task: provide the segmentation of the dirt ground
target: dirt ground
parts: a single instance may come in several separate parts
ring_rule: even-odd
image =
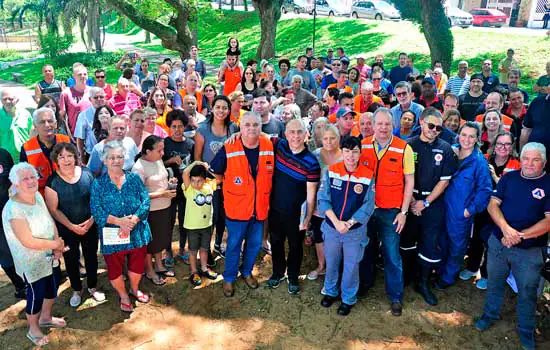
[[[440,304],[430,308],[410,286],[405,289],[403,317],[392,317],[384,290],[383,275],[379,272],[375,287],[353,309],[348,318],[336,315],[337,303],[327,310],[320,306],[322,278],[316,281],[302,281],[302,293],[297,296],[288,295],[286,282],[275,290],[264,289],[264,283],[271,273],[271,259],[262,252],[258,258],[254,272],[261,284],[259,289],[250,291],[241,279],[236,283],[236,295],[232,298],[223,297],[221,278],[213,283],[205,282],[198,288],[193,288],[188,280],[189,267],[179,260],[176,265],[176,278],[168,278],[166,286],[158,287],[146,280],[142,281],[141,289],[153,295],[150,304],[138,304],[131,316],[119,311],[116,294],[109,284],[103,260],[100,259],[99,289],[106,292],[107,301],[99,305],[87,298],[77,310],[67,305],[72,292],[66,279],[59,290],[60,295],[54,309],[55,316],[64,316],[68,324],[67,329],[49,329],[50,344],[45,348],[56,349],[157,349],[161,347],[172,349],[398,349],[515,349],[520,346],[516,331],[515,297],[509,289],[506,294],[505,306],[502,313],[503,319],[483,335],[472,328],[472,318],[481,315],[485,293],[477,289],[473,283],[460,281],[458,285],[437,294]],[[27,329],[24,312],[25,301],[15,301],[12,288],[5,275],[0,275],[0,349],[31,349],[31,345],[25,336]],[[539,349],[550,349],[550,320],[548,302],[540,302],[538,319],[541,333],[537,339]],[[314,247],[305,247],[305,257],[301,272],[306,273],[316,266]],[[223,272],[223,260],[219,259],[215,270]]]

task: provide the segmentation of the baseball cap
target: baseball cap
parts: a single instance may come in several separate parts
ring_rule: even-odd
[[[425,77],[422,81],[421,85],[422,84],[423,85],[427,83],[432,85],[436,85],[436,84],[433,78],[429,77]]]
[[[353,116],[357,115],[356,114],[356,112],[347,107],[340,107],[336,115],[338,119],[348,114],[350,114]]]
[[[349,65],[350,63],[349,59],[345,58],[343,58],[339,61],[343,64],[341,65]]]
[[[470,79],[471,80],[477,79],[479,80],[483,80],[483,75],[480,73],[475,73],[477,74],[473,74]]]

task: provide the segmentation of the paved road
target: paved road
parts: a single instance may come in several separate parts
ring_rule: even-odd
[[[17,83],[10,81],[0,80],[0,89],[8,88],[15,93],[18,98],[19,98],[19,102],[18,106],[25,108],[29,108],[32,109],[36,108],[36,104],[33,98],[34,92],[33,90],[26,87],[22,84]]]

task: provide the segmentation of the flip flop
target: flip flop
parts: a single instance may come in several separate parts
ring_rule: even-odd
[[[150,301],[150,297],[139,290],[135,293],[133,292],[129,292],[129,295],[134,296],[137,300],[138,301],[142,303],[147,303]]]
[[[145,278],[152,282],[154,284],[158,286],[161,286],[165,284],[167,282],[164,280],[160,277],[161,276],[155,275],[155,277],[150,277],[146,275],[145,274]]]
[[[119,298],[120,308],[121,311],[129,313],[133,312],[133,305],[130,303],[124,303],[121,298]]]
[[[175,277],[175,275],[174,271],[170,270],[158,270],[160,271],[155,271],[156,273],[164,276],[165,277]]]
[[[63,328],[67,325],[65,320],[61,318],[52,317],[52,321],[51,319],[50,321],[41,323],[39,321],[39,325],[40,327],[53,328]]]
[[[34,336],[29,333],[31,332],[27,332],[26,335],[27,338],[35,345],[40,347],[43,346],[47,345],[49,343],[49,339],[46,335],[42,336]]]

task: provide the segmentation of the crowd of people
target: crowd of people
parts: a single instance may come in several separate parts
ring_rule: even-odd
[[[411,283],[429,306],[439,303],[433,289],[445,289],[479,274],[476,286],[486,292],[485,308],[474,326],[482,332],[498,319],[507,280],[518,294],[518,333],[523,347],[535,348],[535,307],[542,283],[549,275],[547,248],[550,225],[550,178],[547,174],[550,145],[550,62],[532,90],[536,95],[529,104],[529,94],[519,86],[521,66],[510,48],[494,73],[491,60],[484,60],[481,72],[469,72],[467,60],[459,62],[456,76],[446,76],[440,61],[421,73],[407,53],[399,53],[397,65],[388,69],[381,54],[369,65],[361,54],[353,65],[344,48],[328,49],[325,57],[315,56],[310,47],[292,63],[284,57],[276,66],[265,60],[242,63],[238,39],[230,37],[225,58],[214,77],[209,77],[195,45],[184,62],[165,59],[154,72],[150,61],[133,52],[125,53],[116,65],[121,72],[115,89],[106,83],[106,71],[98,68],[91,79],[85,66],[75,62],[71,79],[58,81],[52,65],[43,66],[43,79],[34,86],[37,108],[32,114],[18,106],[18,97],[9,89],[1,90],[0,131],[0,203],[2,207],[1,264],[16,289],[15,297],[27,299],[28,339],[38,346],[49,342],[40,327],[66,327],[66,321],[51,314],[60,281],[60,261],[62,257],[73,293],[69,304],[78,308],[85,293],[81,277],[86,276],[86,292],[97,301],[105,301],[105,293],[97,289],[98,245],[122,312],[133,312],[135,300],[146,304],[151,296],[140,290],[142,276],[158,287],[175,277],[175,259],[190,265],[189,283],[195,286],[218,278],[215,256],[224,258],[223,295],[233,297],[239,275],[249,289],[260,286],[252,272],[260,249],[272,255],[272,274],[265,287],[276,288],[286,279],[290,295],[300,294],[302,272],[312,281],[324,276],[321,305],[328,308],[340,297],[339,315],[346,316],[374,284],[377,271],[382,270],[392,316],[402,315],[404,287]],[[318,264],[312,271],[302,271],[303,245],[314,245]],[[172,234],[177,219],[178,247],[172,250]]]

